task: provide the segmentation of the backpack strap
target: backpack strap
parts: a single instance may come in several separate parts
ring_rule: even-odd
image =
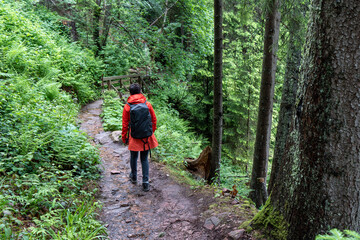
[[[142,138],[141,140],[144,144],[144,151],[146,151],[146,147],[145,149],[146,145],[147,144],[148,144],[149,150],[148,150],[150,153],[150,159],[151,157],[151,150],[149,141],[149,137],[147,137],[145,142]]]

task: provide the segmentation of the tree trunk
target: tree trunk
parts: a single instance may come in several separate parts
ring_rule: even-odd
[[[210,147],[208,145],[201,153],[199,157],[196,159],[186,159],[186,168],[190,170],[193,174],[194,175],[198,176],[203,179],[208,179],[209,174],[210,170],[211,154],[212,151]]]
[[[360,70],[359,66],[360,54],[359,48],[360,44],[360,2],[356,0],[341,1],[315,0],[312,3],[312,11],[300,81],[300,95],[298,96],[296,113],[293,119],[293,128],[285,146],[286,150],[278,171],[282,177],[276,179],[270,199],[262,211],[255,217],[253,225],[261,224],[270,227],[269,221],[276,218],[278,223],[271,230],[273,237],[275,228],[280,232],[282,237],[276,239],[314,239],[317,234],[324,233],[332,228],[347,229],[360,232],[360,217],[358,213],[360,208],[360,126],[359,122],[360,116]]]
[[[161,27],[160,34],[161,34],[163,33],[166,22],[166,20],[169,8],[168,7],[168,0],[165,0],[165,9],[163,22]]]
[[[288,51],[287,63],[284,81],[283,85],[283,89],[278,122],[274,155],[272,165],[270,180],[268,189],[271,194],[274,183],[277,177],[282,177],[278,174],[278,170],[281,164],[281,160],[284,154],[285,148],[285,144],[290,131],[291,120],[295,111],[295,107],[297,86],[299,81],[299,70],[301,58],[301,49],[303,45],[303,38],[301,38],[301,27],[303,27],[298,20],[292,17],[289,24],[289,32],[290,38],[289,42]]]
[[[215,179],[218,183],[220,180],[220,165],[221,155],[222,133],[223,116],[222,97],[222,63],[223,43],[222,26],[223,18],[222,16],[223,4],[222,0],[214,0],[214,31],[215,35],[214,40],[214,105],[213,103],[214,108],[212,146],[212,155],[210,167],[210,172],[208,180],[211,184]]]
[[[246,167],[246,172],[248,176],[249,174],[248,170],[249,168],[250,163],[251,165],[250,154],[250,150],[251,152],[250,145],[250,140],[251,132],[250,125],[251,115],[250,117],[251,111],[250,113],[251,107],[251,96],[252,92],[250,86],[248,89],[247,110],[247,121],[246,138],[246,158],[247,162]]]
[[[267,198],[266,181],[267,169],[269,150],[272,119],[272,113],[274,92],[276,65],[277,59],[276,55],[278,43],[279,34],[280,14],[278,10],[279,0],[269,0],[270,8],[266,16],[264,43],[264,53],[260,94],[259,108],[257,128],[252,173],[250,187],[252,191],[249,196],[255,203],[257,207],[259,207],[264,204]]]
[[[101,9],[101,0],[96,0],[96,3],[93,9],[94,13],[93,11],[93,39],[95,47],[95,56],[99,56],[99,53],[101,49],[100,30]]]

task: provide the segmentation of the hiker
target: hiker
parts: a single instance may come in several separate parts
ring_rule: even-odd
[[[140,157],[142,168],[142,176],[143,174],[142,184],[143,190],[147,192],[150,190],[149,179],[149,169],[148,154],[150,150],[158,146],[158,143],[154,135],[157,121],[155,113],[151,104],[147,101],[145,96],[141,92],[141,88],[139,84],[135,83],[130,85],[129,92],[130,90],[130,95],[125,106],[124,106],[122,118],[122,141],[127,145],[130,152],[130,165],[131,167],[130,180],[133,184],[137,184],[137,164],[138,154],[140,151]]]

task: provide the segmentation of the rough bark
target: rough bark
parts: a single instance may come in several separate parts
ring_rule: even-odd
[[[111,11],[113,7],[111,3],[111,2],[107,5],[105,5],[105,10],[103,23],[104,27],[102,39],[101,44],[101,50],[102,50],[106,47],[109,34],[110,30],[111,27],[113,22],[113,18],[111,14]]]
[[[210,167],[210,172],[208,182],[213,182],[216,177],[216,181],[220,181],[220,172],[219,172],[221,156],[222,133],[223,119],[222,94],[222,65],[223,43],[222,25],[223,19],[222,12],[223,8],[223,4],[222,0],[214,0],[214,31],[215,35],[214,42],[214,101],[213,106],[214,110],[213,117],[213,124],[212,147],[212,155]]]
[[[304,54],[304,64],[302,64],[296,113],[293,120],[293,129],[286,143],[286,149],[280,169],[284,178],[277,178],[269,201],[263,211],[272,212],[263,220],[263,224],[274,215],[280,215],[287,228],[284,239],[314,239],[317,234],[324,233],[332,228],[345,229],[360,231],[360,147],[360,83],[359,79],[360,45],[360,2],[356,0],[341,1],[315,0],[312,3],[312,10],[307,42]]]
[[[100,30],[101,11],[101,0],[96,0],[96,4],[94,4],[93,13],[93,39],[95,46],[95,56],[99,56],[99,53],[101,49]]]
[[[271,172],[270,180],[268,188],[269,193],[271,193],[273,187],[277,177],[282,177],[278,170],[282,164],[281,160],[282,160],[284,154],[286,141],[289,135],[290,131],[291,120],[295,112],[296,94],[298,84],[299,80],[299,72],[301,57],[301,49],[303,45],[303,40],[299,38],[302,25],[298,23],[297,19],[291,18],[289,24],[289,33],[290,37],[288,49],[287,63],[283,86],[282,96],[281,101],[278,124],[277,129],[276,140]]]
[[[205,148],[197,159],[186,159],[186,168],[190,170],[193,174],[198,176],[204,179],[208,179],[208,178],[210,171],[211,153],[212,151],[210,147],[209,146]]]
[[[256,137],[251,180],[250,187],[252,191],[249,196],[255,203],[257,207],[259,207],[264,204],[267,198],[266,181],[268,159],[271,129],[272,119],[272,113],[275,79],[276,65],[277,59],[276,55],[278,44],[279,33],[280,15],[278,10],[279,4],[279,0],[270,0],[270,9],[266,15],[266,20],[264,42],[264,52],[261,84],[258,119]]]

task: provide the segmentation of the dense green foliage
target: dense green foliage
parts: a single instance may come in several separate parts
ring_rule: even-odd
[[[151,92],[150,98],[158,118],[158,127],[156,134],[160,146],[153,151],[154,158],[178,169],[184,169],[184,158],[198,158],[201,151],[211,141],[213,89],[213,8],[211,0],[155,0],[135,1],[120,0],[96,1],[92,0],[68,1],[25,0],[11,4],[0,0],[0,112],[1,116],[0,129],[0,177],[4,177],[0,186],[7,194],[0,193],[0,210],[5,210],[7,214],[0,215],[5,230],[1,234],[8,234],[10,228],[16,236],[20,221],[26,220],[35,224],[29,237],[71,238],[73,232],[101,235],[104,229],[97,222],[93,222],[95,205],[82,205],[81,201],[90,199],[93,194],[85,191],[87,179],[97,177],[96,165],[99,161],[97,150],[87,142],[85,135],[79,131],[75,119],[80,105],[99,96],[96,88],[97,80],[102,74],[106,76],[126,74],[131,67],[151,74],[151,80],[148,84]],[[235,183],[241,195],[246,196],[248,192],[246,185],[251,168],[256,125],[263,50],[264,12],[266,5],[264,0],[236,1],[225,1],[224,10],[224,76],[223,80],[224,116],[223,155],[221,166],[221,184],[229,189]],[[113,91],[104,93],[103,126],[106,131],[120,130],[123,104]],[[283,28],[281,33],[272,130],[275,134],[286,58],[288,29]],[[36,186],[47,189],[32,201],[28,197],[34,189],[27,187],[27,181]],[[290,15],[293,5],[286,1],[282,8],[285,27]],[[50,228],[51,223],[58,225],[57,229]],[[272,135],[272,149],[275,139]],[[93,56],[99,56],[100,62]],[[44,217],[36,216],[40,212]],[[85,212],[90,218],[84,218]]]
[[[124,74],[128,68],[142,67],[147,66],[152,76],[151,92],[155,95],[159,105],[166,107],[158,109],[157,114],[164,114],[165,118],[172,119],[173,114],[180,119],[184,119],[190,130],[210,142],[212,134],[213,62],[213,18],[212,1],[207,0],[199,1],[186,0],[182,1],[150,1],[141,1],[111,2],[100,6],[103,15],[113,19],[113,26],[109,31],[109,37],[103,49],[103,55],[106,66],[106,75]],[[226,1],[224,8],[224,71],[223,85],[224,99],[224,126],[222,170],[222,183],[229,187],[233,183],[244,185],[251,171],[253,150],[255,135],[261,74],[264,22],[263,13],[266,6],[263,1]],[[280,102],[282,80],[284,76],[284,67],[285,61],[278,61],[277,82],[273,115],[274,119],[271,152],[274,146],[277,118]],[[180,134],[171,136],[179,139],[163,142],[168,145],[164,151],[171,156],[165,158],[170,159],[172,154],[180,154],[171,161],[176,165],[181,165],[184,158],[194,155],[191,151],[187,155],[177,149],[184,149],[173,142],[185,142]],[[287,32],[285,28],[282,34],[279,53],[280,59],[286,60]],[[121,115],[115,110],[112,114],[104,114],[112,120],[105,120],[106,129],[114,129],[113,125],[118,125],[116,118]],[[166,128],[167,134],[174,129]],[[112,11],[105,11],[106,7],[110,7]],[[288,11],[286,3],[283,11]],[[89,23],[94,24],[94,18]],[[118,10],[123,14],[116,14]],[[161,143],[159,149],[163,148]],[[128,64],[123,68],[124,63]],[[203,143],[201,147],[207,145]]]
[[[129,68],[139,68],[151,74],[154,84],[151,84],[151,92],[161,99],[162,103],[177,111],[181,118],[187,120],[194,131],[210,141],[212,134],[213,45],[213,10],[212,1],[208,0],[195,1],[191,0],[103,1],[84,0],[80,2],[60,2],[56,4],[47,1],[43,3],[49,8],[55,10],[65,18],[75,23],[80,42],[84,45],[97,51],[105,63],[105,75],[109,76],[114,75],[126,74]],[[223,150],[224,162],[239,166],[248,173],[251,168],[252,151],[254,142],[262,59],[263,23],[262,8],[258,1],[228,1],[225,6],[224,21],[224,31],[225,35],[224,44],[224,129]],[[112,129],[117,123],[113,115],[111,121],[106,121],[107,129]],[[277,118],[278,106],[279,102],[275,101],[274,119]],[[278,82],[282,83],[281,74]],[[277,93],[282,89],[280,84]],[[279,66],[279,74],[283,68]],[[278,93],[276,99],[280,99]]]
[[[44,10],[35,13],[26,3],[8,3],[0,1],[0,79],[0,216],[0,239],[50,239],[79,239],[85,236],[89,239],[105,234],[105,230],[95,219],[95,210],[99,207],[92,199],[96,189],[88,184],[99,176],[97,166],[99,162],[98,150],[88,142],[85,134],[79,131],[76,121],[79,105],[75,102],[84,103],[96,97],[97,93],[94,84],[100,71],[101,63],[95,59],[92,53],[71,43],[57,32],[59,23],[54,15]],[[84,206],[83,201],[89,202]]]
[[[337,229],[333,229],[331,230],[330,231],[330,235],[318,235],[316,238],[316,240],[356,240],[360,239],[360,234],[356,232],[348,230],[344,230],[344,232],[341,231]]]
[[[103,120],[103,124],[102,124],[105,131],[109,131],[122,130],[122,112],[124,105],[124,104],[118,97],[116,92],[114,91],[106,91],[103,96],[104,100],[102,106],[102,112],[101,116]]]

